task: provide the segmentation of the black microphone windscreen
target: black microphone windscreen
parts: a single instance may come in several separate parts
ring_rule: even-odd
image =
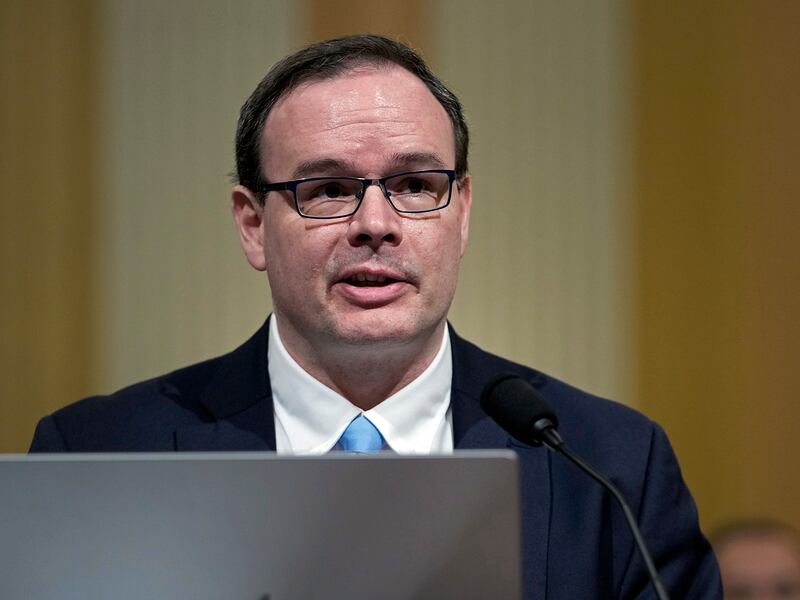
[[[493,378],[483,389],[480,402],[483,410],[511,435],[523,443],[536,446],[541,445],[542,439],[535,425],[539,420],[548,419],[556,429],[559,424],[556,415],[547,402],[533,386],[521,377],[515,374],[503,374]]]
[[[518,440],[529,445],[537,446],[544,444],[565,456],[609,491],[622,507],[624,515],[633,535],[655,589],[657,597],[662,600],[670,600],[656,570],[655,565],[639,530],[633,513],[618,488],[608,479],[563,443],[557,431],[558,422],[555,414],[546,401],[532,385],[516,374],[505,374],[493,378],[483,389],[480,402],[482,409],[504,429]]]

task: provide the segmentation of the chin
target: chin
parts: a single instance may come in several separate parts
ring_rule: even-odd
[[[364,328],[360,327],[348,327],[339,330],[337,337],[342,341],[350,345],[357,346],[372,346],[385,344],[396,345],[409,342],[415,337],[417,332],[411,331],[406,328],[390,327],[386,328],[368,327]]]
[[[371,346],[384,344],[399,345],[410,343],[422,335],[429,334],[436,325],[427,325],[424,320],[412,318],[407,314],[399,318],[393,318],[387,315],[363,315],[357,318],[349,318],[339,323],[336,328],[339,339],[355,346]]]

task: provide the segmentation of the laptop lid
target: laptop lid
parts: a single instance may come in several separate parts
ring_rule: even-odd
[[[448,456],[409,457],[385,453],[366,456],[281,457],[264,453],[142,454],[0,456],[0,597],[7,599],[165,598],[268,600],[343,598],[350,600],[521,598],[518,470],[514,453],[503,451],[467,451]]]

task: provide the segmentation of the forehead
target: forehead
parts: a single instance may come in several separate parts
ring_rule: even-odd
[[[279,99],[268,116],[261,139],[262,166],[269,178],[286,175],[285,170],[305,161],[333,158],[359,163],[361,169],[377,167],[377,162],[389,160],[390,156],[427,154],[439,156],[443,165],[452,168],[455,158],[453,127],[446,111],[423,82],[410,72],[396,65],[380,66],[369,65],[354,68],[332,78],[305,82]]]

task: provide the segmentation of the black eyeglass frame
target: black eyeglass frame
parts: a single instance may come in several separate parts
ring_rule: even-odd
[[[451,203],[453,183],[457,180],[455,170],[447,169],[428,169],[396,173],[383,177],[375,179],[344,176],[331,176],[304,178],[282,182],[260,184],[258,191],[264,195],[271,191],[291,191],[296,211],[301,217],[315,219],[338,219],[351,216],[358,211],[368,188],[373,185],[378,185],[386,199],[395,211],[401,214],[419,214],[437,211],[447,207]],[[302,212],[299,206],[296,190],[299,184],[316,181],[331,180],[329,179],[356,181],[360,183],[362,187],[360,194],[356,194],[358,201],[351,212],[333,216],[308,215]],[[386,182],[391,179],[407,175],[424,174],[429,173],[442,173],[448,176],[449,182],[446,202],[434,208],[418,210],[401,210],[391,201],[391,194],[386,188]]]

